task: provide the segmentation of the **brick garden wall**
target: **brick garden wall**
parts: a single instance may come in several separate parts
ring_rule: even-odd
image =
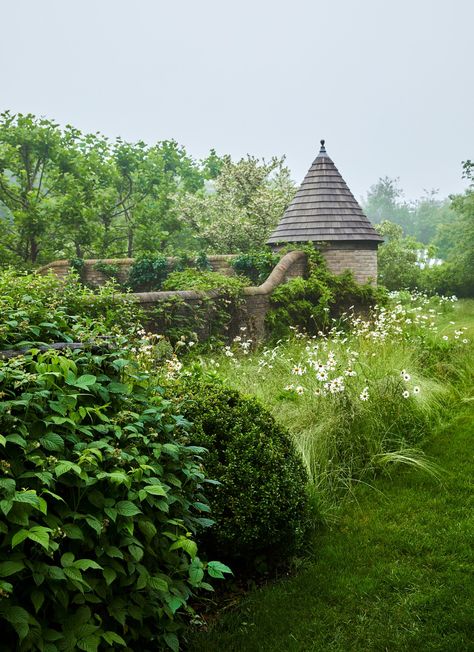
[[[270,307],[270,296],[275,288],[293,278],[304,276],[307,270],[306,255],[300,251],[292,251],[283,256],[264,283],[257,287],[246,287],[243,291],[243,302],[241,308],[233,315],[228,334],[230,336],[236,334],[241,326],[246,326],[249,334],[255,339],[262,340],[265,334],[265,317]],[[321,249],[330,270],[338,274],[350,268],[359,284],[371,280],[376,282],[377,274],[377,248],[365,248],[359,243],[344,244],[326,247]],[[173,297],[179,297],[183,302],[183,309],[191,320],[193,312],[199,308],[201,315],[204,303],[203,297],[213,298],[219,295],[218,289],[209,292],[181,291],[144,292],[129,295],[150,313],[156,305]],[[92,285],[101,285],[107,280],[104,274],[94,267],[99,262],[118,266],[118,279],[122,282],[126,282],[133,259],[113,259],[95,260],[84,260],[83,280]],[[230,263],[233,255],[223,255],[208,257],[213,270],[230,275],[234,273]],[[70,267],[69,261],[61,260],[49,264],[40,269],[40,273],[47,273],[51,270],[61,278],[65,278]],[[157,332],[163,332],[164,328],[162,323],[152,321],[149,326]],[[196,329],[201,337],[206,337],[206,325]],[[175,259],[169,257],[168,261],[172,263]]]
[[[243,303],[239,310],[233,315],[228,334],[231,337],[236,334],[241,326],[246,326],[249,336],[256,340],[262,340],[265,335],[265,317],[270,307],[270,296],[275,288],[293,278],[303,276],[307,270],[306,256],[303,252],[295,251],[287,254],[280,260],[264,283],[257,287],[246,287],[243,291]],[[193,309],[202,308],[203,294],[211,299],[219,295],[218,289],[206,292],[184,291],[169,291],[136,293],[131,295],[145,310],[150,311],[160,302],[175,297],[180,297],[191,314]],[[206,326],[197,330],[200,336],[206,337]],[[160,333],[160,323],[155,323],[155,330]]]
[[[95,267],[101,263],[115,266],[118,270],[117,278],[119,282],[126,283],[128,279],[130,269],[134,261],[132,258],[121,258],[119,259],[88,259],[84,260],[84,266],[81,274],[83,282],[89,285],[96,286],[102,285],[108,280],[106,275]],[[214,256],[209,256],[208,260],[213,270],[226,275],[233,275],[233,269],[230,265],[230,261],[236,256],[230,255],[216,255]],[[71,268],[69,260],[57,260],[44,266],[39,269],[39,273],[45,274],[51,270],[60,278],[65,278]],[[171,266],[178,259],[170,257],[166,259]]]

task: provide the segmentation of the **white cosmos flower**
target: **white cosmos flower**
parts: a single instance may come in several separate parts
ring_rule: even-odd
[[[403,398],[408,399],[410,395],[409,391],[405,390],[402,394]]]
[[[368,389],[367,385],[360,394],[359,397],[361,401],[367,401],[369,397]]]
[[[420,387],[418,386],[414,386],[413,389],[413,394],[416,395],[420,393]]]

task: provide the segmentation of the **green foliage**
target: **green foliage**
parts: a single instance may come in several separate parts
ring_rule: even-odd
[[[216,272],[208,271],[201,271],[193,269],[187,269],[183,271],[175,271],[170,273],[163,285],[163,290],[186,290],[207,291],[217,289],[221,291],[230,297],[238,297],[241,293],[242,288],[246,285],[247,279],[243,279],[236,277],[227,276]]]
[[[124,294],[120,294],[115,285],[107,284],[95,292],[82,286],[77,275],[71,274],[64,283],[53,275],[44,276],[34,273],[19,274],[11,269],[0,272],[0,312],[2,319],[0,326],[0,348],[20,347],[40,342],[62,342],[81,341],[122,331],[135,329],[142,315],[136,304]]]
[[[308,262],[308,275],[306,279],[296,278],[276,288],[271,295],[270,300],[273,307],[267,314],[266,320],[272,334],[277,339],[287,334],[290,327],[299,327],[310,333],[316,333],[330,324],[332,318],[336,318],[350,306],[365,308],[385,300],[385,291],[381,288],[377,288],[369,284],[363,285],[357,284],[349,271],[339,275],[335,275],[328,271],[326,263],[322,255],[312,246],[302,248],[306,251]]]
[[[113,280],[117,280],[119,272],[119,267],[115,264],[107,263],[104,261],[100,260],[94,265],[94,269],[100,272],[108,279]]]
[[[181,297],[172,297],[157,304],[153,311],[154,318],[173,342],[184,336],[195,338],[212,344],[212,341],[225,339],[234,313],[240,308],[242,300],[242,289],[247,283],[246,279],[226,276],[215,272],[187,269],[183,271],[172,271],[162,286],[162,290],[191,290],[198,293],[197,299],[185,302]],[[211,295],[207,294],[212,290],[216,291]]]
[[[150,389],[156,384],[121,352],[93,355],[85,350],[64,355],[51,351],[40,354],[32,353],[0,364],[0,388],[4,400],[0,406],[0,464],[3,472],[0,482],[0,617],[2,624],[2,645],[11,650],[96,650],[117,645],[131,649],[156,647],[178,649],[177,635],[184,614],[193,612],[187,603],[197,588],[212,589],[205,579],[206,568],[211,577],[220,577],[229,569],[215,562],[205,565],[197,555],[196,533],[210,524],[207,501],[203,493],[202,448],[186,446],[185,421],[169,409],[169,404]]]
[[[83,279],[85,264],[85,262],[83,258],[74,257],[69,260],[70,269],[74,271],[82,281]]]
[[[457,293],[461,296],[474,296],[474,180],[472,162],[467,160],[463,165],[464,172],[463,176],[470,181],[470,186],[463,194],[452,197],[452,207],[456,215],[456,220],[452,226],[448,241],[447,259],[455,273],[458,289]]]
[[[160,290],[163,282],[166,278],[170,270],[168,262],[166,257],[162,255],[158,255],[153,257],[149,256],[144,256],[139,258],[134,261],[130,269],[128,282],[131,288],[136,292]]]
[[[43,263],[59,258],[109,257],[141,255],[169,246],[178,247],[181,239],[186,244],[190,237],[175,211],[176,198],[186,193],[190,196],[202,189],[211,169],[219,170],[219,160],[215,153],[200,165],[194,162],[175,141],[164,141],[148,147],[144,142],[128,143],[119,138],[112,142],[100,134],[85,134],[71,126],[62,128],[54,122],[28,114],[12,114],[8,111],[0,115],[0,218],[4,235],[0,244],[0,265],[13,264],[20,266]]]
[[[205,271],[211,271],[212,267],[205,252],[201,251],[196,255],[195,260],[195,265],[198,270]]]
[[[254,251],[244,254],[240,254],[231,260],[231,264],[236,273],[250,278],[254,284],[259,285],[267,279],[273,269],[280,260],[280,255],[267,250]]]
[[[402,227],[386,220],[377,226],[377,231],[387,240],[378,248],[378,271],[379,281],[390,290],[413,289],[420,287],[421,277],[421,270],[418,264],[418,252],[424,247],[412,237],[404,236]]]
[[[209,553],[250,568],[263,562],[270,564],[286,560],[304,543],[309,520],[309,511],[306,490],[307,477],[300,458],[286,430],[278,425],[270,413],[255,399],[243,396],[219,383],[202,380],[198,376],[180,382],[168,390],[178,403],[179,409],[193,424],[191,441],[210,450],[205,462],[207,474],[221,482],[208,493],[216,524],[202,540]]]

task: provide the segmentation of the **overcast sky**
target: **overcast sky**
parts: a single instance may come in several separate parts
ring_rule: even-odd
[[[176,139],[196,158],[204,157],[211,147],[237,158],[249,153],[262,157],[285,154],[294,179],[300,182],[318,151],[320,138],[325,138],[327,150],[358,199],[381,176],[398,177],[408,199],[420,196],[424,189],[439,188],[441,195],[462,191],[461,160],[474,157],[473,0],[199,0],[0,0],[0,108],[42,115],[83,129],[150,143],[165,139]]]

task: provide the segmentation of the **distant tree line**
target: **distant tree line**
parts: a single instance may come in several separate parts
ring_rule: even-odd
[[[435,190],[427,192],[424,197],[414,202],[405,201],[397,179],[384,177],[371,187],[364,203],[364,210],[386,242],[379,248],[379,280],[390,289],[417,288],[432,292],[455,293],[461,296],[474,296],[474,164],[468,160],[463,163],[463,177],[468,180],[469,186],[465,193],[451,196],[445,199],[439,199]],[[420,254],[424,250],[428,258],[435,257],[442,259],[443,264],[422,269]]]
[[[213,149],[204,160],[196,161],[173,139],[148,145],[143,142],[130,143],[118,138],[112,141],[99,133],[86,134],[69,125],[63,128],[51,120],[7,112],[0,115],[0,266],[34,267],[59,258],[67,259],[133,257],[186,252],[229,253],[248,252],[262,247],[295,194],[296,187],[282,157],[267,161],[249,156],[236,162],[226,155],[220,157]],[[379,250],[380,281],[390,288],[423,287],[429,291],[454,291],[461,295],[474,295],[474,195],[473,162],[465,161],[462,172],[470,184],[465,193],[441,200],[433,190],[415,202],[405,201],[397,179],[384,177],[371,187],[362,207],[386,240]],[[421,270],[418,258],[422,248],[446,261],[437,269]]]
[[[223,253],[245,250],[251,241],[253,248],[263,245],[268,233],[275,225],[293,195],[294,187],[283,159],[274,158],[269,163],[250,156],[235,163],[227,156],[219,157],[213,149],[203,161],[195,161],[173,139],[149,146],[142,142],[130,143],[118,138],[112,141],[99,133],[85,134],[70,125],[63,128],[48,119],[6,112],[0,115],[0,225],[3,233],[0,242],[0,264],[35,266],[58,258],[113,257],[133,257],[149,253],[205,250]]]

